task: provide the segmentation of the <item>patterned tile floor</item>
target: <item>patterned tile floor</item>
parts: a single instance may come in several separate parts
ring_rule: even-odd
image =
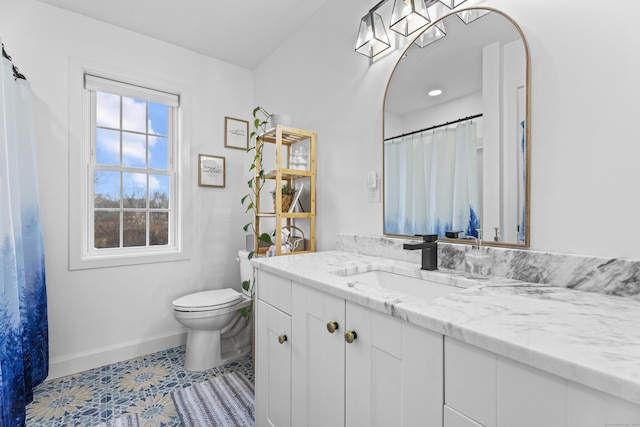
[[[183,368],[184,354],[184,345],[156,353],[45,382],[35,389],[34,400],[27,408],[27,427],[91,427],[127,413],[136,413],[141,427],[165,427],[182,426],[171,397],[171,391],[198,383],[220,374],[235,371],[240,372],[253,382],[254,374],[250,356],[207,371],[199,372],[188,372]]]

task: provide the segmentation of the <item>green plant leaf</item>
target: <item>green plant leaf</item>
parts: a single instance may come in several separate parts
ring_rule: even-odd
[[[246,280],[242,282],[242,287],[245,291],[249,291],[250,287],[250,281]]]
[[[252,209],[253,209],[255,205],[252,201],[247,207],[245,212],[247,212]]]
[[[248,194],[246,195],[243,197],[242,196],[241,202],[243,205],[245,201],[250,195]]]
[[[267,243],[271,243],[271,236],[267,233],[262,233],[259,237],[259,241],[261,241]]]
[[[247,184],[249,188],[253,188],[253,179],[250,179],[247,183]]]
[[[257,117],[254,121],[254,126],[255,128],[259,128],[260,126],[260,119],[257,119]]]
[[[251,222],[243,226],[243,229],[245,232],[249,230],[248,229],[252,224]]]
[[[255,253],[254,251],[250,251],[248,255],[248,259],[250,260],[254,257]]]
[[[261,110],[261,107],[260,106],[256,106],[253,110],[252,115],[255,117],[257,113],[257,112]]]
[[[241,316],[246,318],[247,317],[248,317],[250,313],[250,309],[247,307],[243,307],[241,311]]]

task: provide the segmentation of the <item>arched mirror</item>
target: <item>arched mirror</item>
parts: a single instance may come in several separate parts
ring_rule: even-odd
[[[463,242],[480,237],[489,245],[516,247],[529,247],[530,193],[530,160],[529,57],[527,44],[520,29],[512,19],[498,10],[487,8],[471,8],[452,13],[433,23],[407,47],[389,79],[383,109],[384,125],[384,234],[392,235],[438,234],[440,238]]]

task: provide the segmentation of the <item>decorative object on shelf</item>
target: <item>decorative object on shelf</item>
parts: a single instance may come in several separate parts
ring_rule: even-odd
[[[302,170],[308,170],[308,157],[309,159],[308,151],[306,146],[301,145],[292,147],[290,157],[289,166],[291,169]]]
[[[271,128],[275,127],[278,125],[286,126],[288,127],[292,126],[292,118],[290,115],[284,114],[271,114],[269,119],[270,125]]]
[[[301,183],[294,196],[288,211],[290,213],[294,212],[296,204],[299,202],[301,193],[302,193],[304,187],[304,183]],[[304,210],[301,204],[301,208],[300,211],[304,213]]]
[[[225,147],[237,149],[247,150],[249,146],[249,122],[244,120],[230,117],[225,117],[225,139],[224,141]]]
[[[226,182],[225,177],[225,157],[208,155],[204,154],[199,154],[199,158],[198,165],[199,163],[198,184],[199,186],[214,187],[225,187]]]
[[[289,212],[291,207],[293,206],[293,199],[297,192],[297,189],[289,183],[284,184],[281,189],[282,199],[282,206],[281,208],[282,212]],[[275,212],[276,200],[276,190],[272,190],[271,193],[273,197],[274,210]]]
[[[438,18],[444,15],[438,8],[442,4],[453,10],[467,0],[395,0],[391,17],[391,24],[390,29],[406,37],[427,26],[432,22],[428,9],[432,9],[432,14]],[[361,20],[356,45],[356,52],[372,58],[383,52],[391,47],[382,17],[376,11],[385,4],[388,0],[380,0]],[[420,41],[421,47],[445,36],[444,28],[437,28],[427,35],[425,41],[423,37]]]

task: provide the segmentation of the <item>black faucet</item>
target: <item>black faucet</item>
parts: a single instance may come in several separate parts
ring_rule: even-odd
[[[410,250],[422,250],[422,263],[421,270],[437,270],[437,234],[428,234],[422,236],[424,242],[415,244],[406,243],[403,245],[403,249]]]

